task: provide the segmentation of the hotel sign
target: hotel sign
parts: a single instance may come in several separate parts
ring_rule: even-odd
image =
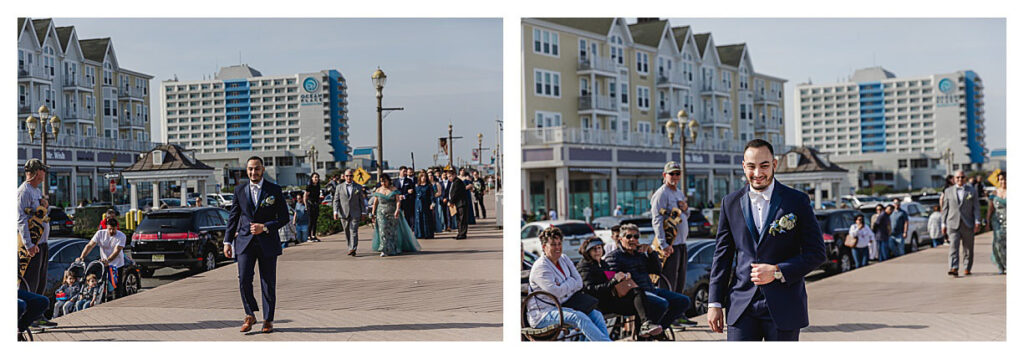
[[[936,95],[936,107],[955,106],[959,105],[954,82],[948,78],[943,78],[938,83],[938,91]]]
[[[323,96],[320,90],[320,81],[313,77],[306,77],[302,83],[303,88],[305,92],[300,95],[300,101],[301,105],[320,105],[323,101]]]

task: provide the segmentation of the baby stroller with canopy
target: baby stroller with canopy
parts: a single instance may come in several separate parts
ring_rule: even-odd
[[[84,275],[80,277],[82,282],[91,274],[96,275],[98,282],[105,288],[100,293],[98,298],[95,298],[95,303],[98,304],[111,300],[116,299],[117,288],[119,281],[117,270],[114,267],[105,265],[101,260],[93,260],[86,265],[84,262],[78,261],[74,262],[69,269],[76,267],[84,268]],[[87,286],[84,282],[83,287]]]

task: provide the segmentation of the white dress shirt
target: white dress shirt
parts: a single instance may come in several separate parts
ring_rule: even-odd
[[[254,183],[250,182],[249,187],[250,185],[250,195],[255,207],[254,208],[259,209],[259,196],[261,192],[261,188],[263,184],[263,179],[258,183]]]
[[[761,232],[763,227],[768,220],[770,200],[774,189],[774,181],[772,181],[770,185],[763,191],[758,191],[751,187],[748,193],[748,197],[750,201],[753,217],[758,234]]]

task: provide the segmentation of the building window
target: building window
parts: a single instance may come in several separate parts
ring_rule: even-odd
[[[559,53],[559,34],[555,32],[534,28],[534,52],[558,57]]]
[[[629,102],[628,97],[628,85],[626,84],[621,84],[621,104],[624,105],[628,105]]]
[[[647,74],[649,71],[649,55],[643,52],[637,51],[637,55],[636,72],[643,74]]]
[[[615,62],[619,65],[624,65],[624,58],[623,41],[621,37],[617,35],[613,35],[610,39],[610,51],[612,59]]]
[[[561,127],[561,114],[553,112],[537,111],[535,114],[535,127],[540,128]]]
[[[638,86],[637,89],[637,104],[638,108],[643,109],[641,110],[646,110],[650,109],[650,88],[641,86]]]
[[[561,73],[543,70],[535,70],[535,95],[542,96],[556,97],[556,98],[560,97],[560,74]]]

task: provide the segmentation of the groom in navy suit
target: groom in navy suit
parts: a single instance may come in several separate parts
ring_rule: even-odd
[[[240,332],[248,332],[257,320],[253,313],[259,309],[253,293],[254,268],[258,262],[259,268],[264,314],[263,333],[270,333],[273,329],[273,323],[276,300],[276,267],[277,257],[282,253],[278,229],[288,224],[289,219],[284,197],[280,186],[263,179],[264,167],[262,159],[256,155],[247,160],[247,172],[250,182],[238,185],[234,192],[236,199],[231,208],[225,239],[224,253],[228,258],[237,255],[240,291],[246,316]]]
[[[711,271],[708,319],[711,329],[720,334],[723,330],[723,319],[729,326],[727,337],[729,341],[798,341],[800,329],[809,325],[804,277],[827,260],[821,232],[807,194],[775,182],[774,173],[777,163],[771,143],[756,138],[746,145],[742,165],[749,185],[726,196],[722,201],[715,253]],[[722,312],[728,307],[727,315]]]

